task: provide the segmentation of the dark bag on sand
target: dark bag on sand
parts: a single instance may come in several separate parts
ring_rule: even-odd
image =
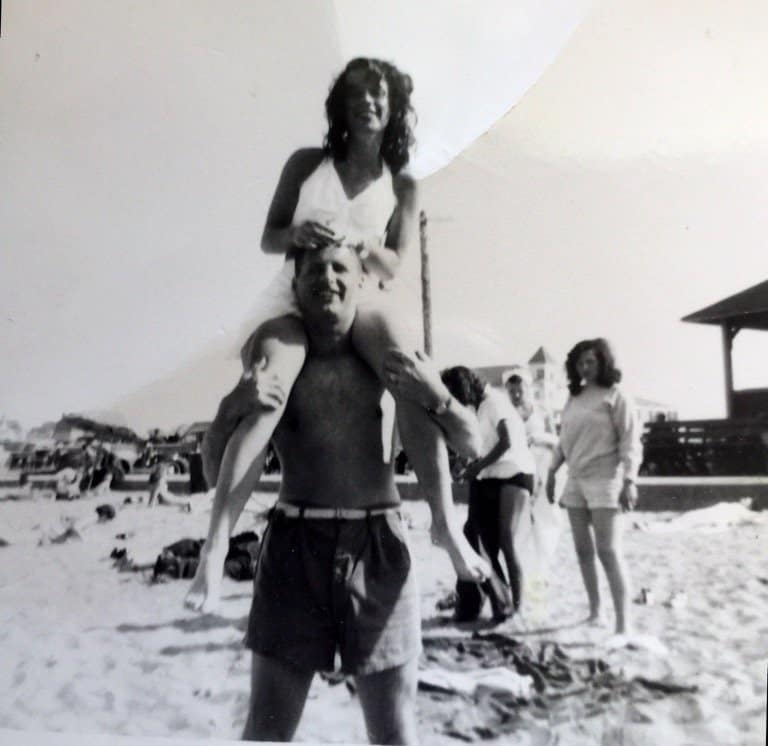
[[[98,520],[103,522],[114,519],[116,514],[115,508],[109,504],[102,504],[98,506],[97,505],[96,510]]]
[[[153,581],[162,576],[178,579],[194,578],[199,562],[200,552],[205,540],[185,538],[165,547],[157,558],[153,571]],[[224,565],[225,574],[235,580],[252,580],[254,576],[254,566],[258,554],[259,538],[255,532],[245,532],[230,539],[229,548]]]
[[[160,576],[164,576],[176,579],[185,579],[194,577],[199,561],[200,549],[205,541],[193,539],[185,538],[163,548],[155,563],[153,570],[153,581]]]
[[[255,565],[259,551],[259,536],[254,532],[245,532],[230,539],[229,551],[225,560],[224,569],[225,574],[236,581],[247,580],[252,580],[254,576]]]

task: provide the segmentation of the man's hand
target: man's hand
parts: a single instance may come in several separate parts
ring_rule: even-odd
[[[450,398],[450,393],[441,380],[438,368],[428,356],[417,350],[412,358],[398,350],[392,350],[387,355],[384,362],[385,381],[393,393],[416,402],[426,409],[436,409],[442,403]]]
[[[204,439],[202,449],[203,469],[207,483],[211,486],[216,484],[222,460],[227,443],[241,421],[248,416],[260,410],[272,410],[282,406],[286,398],[282,385],[274,374],[266,371],[266,362],[263,358],[252,370],[242,376],[232,390],[221,401],[215,417]]]
[[[631,480],[625,480],[619,496],[619,504],[622,511],[627,512],[634,510],[638,500],[638,492],[637,485]]]
[[[459,579],[471,582],[481,583],[491,577],[491,569],[488,563],[472,549],[464,534],[456,529],[440,528],[433,523],[431,530],[431,539],[434,544],[441,547],[447,551]]]

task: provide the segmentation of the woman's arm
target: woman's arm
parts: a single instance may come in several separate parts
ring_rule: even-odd
[[[510,448],[512,441],[509,425],[506,419],[498,421],[496,428],[498,439],[496,443],[488,453],[469,464],[464,473],[466,479],[473,479],[486,467],[494,463]]]
[[[639,421],[633,401],[617,388],[615,401],[612,411],[613,423],[617,433],[619,455],[623,470],[624,481],[619,498],[620,507],[624,510],[633,510],[638,500],[637,478],[642,459],[642,446],[641,437],[642,427]]]
[[[321,148],[306,148],[297,151],[290,156],[283,168],[269,208],[261,240],[261,249],[268,254],[284,254],[296,245],[295,231],[292,226],[293,215],[297,204],[301,185],[317,167],[325,156]],[[323,225],[316,230],[322,234]],[[314,222],[312,226],[320,226]]]
[[[383,246],[373,238],[369,238],[360,249],[366,268],[385,280],[391,279],[396,275],[406,251],[415,234],[418,221],[418,198],[416,181],[411,177],[403,173],[393,177],[393,188],[396,201],[396,206],[388,225]]]
[[[616,397],[612,411],[613,424],[617,432],[619,457],[622,465],[625,481],[636,481],[642,458],[641,428],[633,401],[620,390],[616,390]]]

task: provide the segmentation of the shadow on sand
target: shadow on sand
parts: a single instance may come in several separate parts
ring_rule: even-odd
[[[233,619],[213,614],[206,614],[181,618],[158,624],[148,624],[144,625],[132,624],[122,624],[117,626],[116,630],[121,633],[152,632],[164,629],[175,629],[185,633],[193,633],[204,632],[217,629],[232,628],[241,631],[245,631],[247,624],[248,616]]]

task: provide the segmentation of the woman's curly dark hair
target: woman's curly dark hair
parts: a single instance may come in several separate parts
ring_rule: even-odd
[[[485,383],[475,372],[464,366],[456,366],[445,370],[441,374],[441,379],[451,394],[463,405],[468,405],[478,408],[484,397]]]
[[[356,69],[365,69],[379,75],[386,81],[389,95],[390,118],[384,132],[381,148],[381,156],[393,174],[399,173],[409,162],[410,149],[414,142],[412,127],[416,117],[410,102],[413,85],[410,76],[400,71],[392,64],[379,59],[367,58],[356,58],[349,62],[343,71],[333,83],[325,104],[329,128],[324,140],[323,148],[327,154],[342,161],[346,155],[348,136],[348,127],[345,109],[346,77],[349,72]]]
[[[581,378],[577,370],[577,363],[583,353],[590,350],[594,352],[598,362],[598,373],[596,381],[597,385],[607,388],[621,381],[622,373],[616,366],[614,355],[607,340],[603,338],[596,338],[579,341],[569,352],[565,364],[569,390],[572,395],[578,395],[583,389]]]

